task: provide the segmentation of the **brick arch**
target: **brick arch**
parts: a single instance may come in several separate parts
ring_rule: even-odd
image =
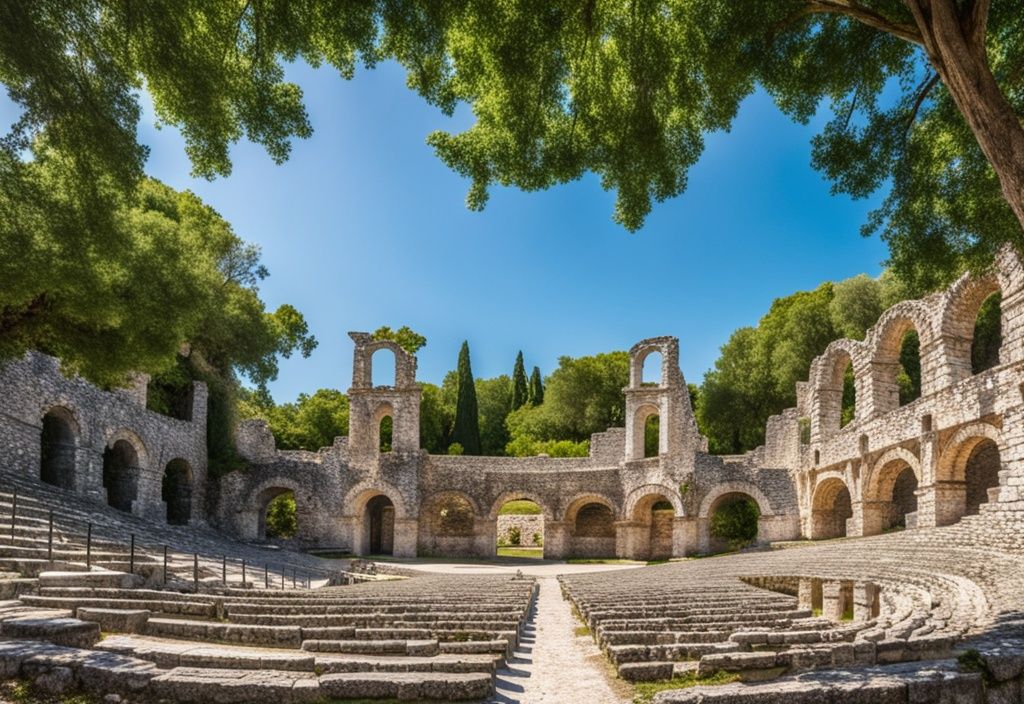
[[[729,494],[742,494],[750,497],[758,506],[761,516],[766,517],[775,514],[770,502],[761,490],[754,484],[747,482],[727,482],[717,486],[705,496],[701,503],[698,513],[699,518],[710,518],[711,509],[717,500]]]
[[[501,507],[509,501],[520,499],[528,500],[537,504],[541,509],[545,521],[555,521],[555,513],[551,507],[558,502],[550,499],[546,500],[538,494],[528,491],[507,491],[500,494],[492,504],[487,517],[491,520],[497,520]]]
[[[820,439],[840,429],[841,409],[845,370],[848,364],[853,364],[857,401],[854,421],[861,419],[865,409],[863,389],[864,385],[863,372],[869,353],[869,349],[866,343],[848,339],[838,339],[829,344],[824,353],[813,360],[811,370],[812,416],[812,440]]]
[[[395,342],[388,340],[375,340],[368,333],[350,332],[349,335],[356,344],[353,357],[353,388],[360,389],[373,389],[372,375],[373,355],[383,349],[390,350],[394,356],[394,389],[408,389],[415,386],[417,361],[415,355],[411,354]]]
[[[992,424],[978,421],[963,426],[944,444],[939,457],[936,480],[941,481],[963,481],[967,462],[973,450],[984,440],[990,440],[994,442],[1000,454],[1001,458],[1006,456],[1007,448],[1001,431]]]
[[[85,435],[86,429],[83,421],[82,414],[75,404],[67,400],[56,400],[58,401],[47,402],[39,406],[37,418],[41,426],[44,417],[51,414],[55,414],[70,425],[70,427],[76,438],[76,442],[80,442]]]
[[[584,493],[573,498],[568,504],[564,514],[564,521],[571,524],[575,522],[576,515],[581,508],[589,504],[594,503],[600,504],[610,509],[617,521],[621,516],[621,514],[615,503],[605,495],[597,493]]]
[[[672,336],[648,338],[638,342],[629,350],[630,362],[630,375],[629,388],[634,389],[641,388],[642,384],[644,362],[650,354],[657,352],[661,355],[661,373],[657,384],[661,387],[672,385],[678,381],[678,340]]]
[[[866,342],[869,348],[870,370],[866,385],[869,389],[866,394],[870,408],[864,409],[873,415],[895,409],[900,405],[897,378],[899,372],[901,346],[905,335],[912,330],[917,333],[922,351],[933,348],[937,338],[932,320],[932,309],[927,301],[909,300],[897,304],[883,313],[879,320],[870,331]],[[926,364],[923,352],[921,358],[921,395],[926,395],[936,390],[940,382],[937,369]]]
[[[425,526],[430,534],[436,536],[448,536],[471,537],[475,535],[475,522],[481,515],[478,503],[469,495],[463,492],[455,490],[443,490],[434,493],[422,502],[419,514],[420,526]],[[468,521],[466,527],[459,527],[457,532],[452,532],[450,524],[446,529],[445,522],[446,518],[440,514],[446,502],[463,502],[469,509],[472,520]]]
[[[388,498],[394,506],[396,519],[410,518],[405,502],[401,493],[398,489],[389,483],[378,480],[367,480],[357,484],[346,493],[342,503],[343,509],[348,516],[360,516],[365,508],[367,503],[376,496],[382,495]]]
[[[622,517],[626,520],[632,520],[642,502],[652,497],[657,496],[671,503],[678,518],[684,516],[685,512],[678,489],[674,489],[660,484],[647,484],[633,490],[628,495],[623,508]]]
[[[872,465],[869,473],[862,486],[861,495],[865,501],[872,500],[881,500],[882,481],[889,479],[884,471],[886,467],[896,462],[903,462],[912,469],[919,484],[923,481],[919,457],[904,447],[894,447],[882,454]]]
[[[131,445],[135,451],[139,469],[150,469],[150,455],[143,440],[136,432],[128,428],[119,428],[112,431],[108,431],[105,437],[105,448],[112,448],[119,441],[124,441]]]
[[[812,523],[810,536],[812,539],[842,537],[846,536],[847,532],[845,520],[852,516],[852,506],[855,496],[845,476],[837,472],[825,472],[816,481],[812,492],[811,507],[811,514]],[[836,501],[845,489],[849,497],[851,505],[850,516],[840,512],[837,508]]]

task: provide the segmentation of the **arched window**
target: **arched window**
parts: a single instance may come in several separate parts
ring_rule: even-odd
[[[379,446],[378,448],[381,453],[388,453],[392,451],[393,429],[393,420],[391,415],[385,415],[380,421],[378,430],[379,434]]]
[[[971,366],[974,375],[998,365],[1000,348],[1002,343],[1001,322],[1001,292],[995,292],[988,296],[982,303],[976,316],[972,340],[971,353]]]
[[[54,408],[45,414],[42,423],[40,469],[40,478],[43,482],[66,489],[74,489],[74,482],[76,447],[76,438],[72,420],[69,412],[62,408]]]
[[[712,551],[735,550],[748,546],[757,540],[760,515],[760,510],[756,501],[750,496],[743,493],[735,492],[722,495],[716,500],[709,511],[709,533],[713,540],[711,544]]]
[[[856,416],[856,392],[855,377],[852,362],[846,365],[843,373],[842,382],[842,398],[839,427],[841,428],[853,421]]]
[[[298,526],[297,506],[293,490],[282,487],[272,487],[263,491],[258,500],[259,510],[259,522],[258,535],[260,539],[290,539],[296,535]]]
[[[974,515],[979,513],[981,506],[989,502],[989,492],[999,486],[999,473],[1001,466],[1001,460],[999,450],[995,442],[989,439],[983,439],[971,451],[967,459],[964,474],[964,478],[966,482],[966,496],[965,515]]]
[[[660,453],[660,418],[658,414],[652,414],[647,417],[644,426],[644,458],[657,457]]]
[[[131,512],[133,503],[136,498],[138,474],[140,470],[138,466],[138,457],[136,449],[127,440],[118,440],[104,451],[103,462],[103,485],[107,492],[107,503],[114,508],[126,512]]]
[[[851,495],[844,482],[836,478],[831,478],[822,482],[815,492],[812,504],[812,538],[821,539],[843,537],[847,536],[847,520],[853,516]]]
[[[396,369],[397,361],[393,350],[386,348],[382,348],[374,351],[370,358],[372,386],[377,387],[392,387],[396,386]]]
[[[641,376],[641,386],[659,386],[664,385],[663,361],[663,357],[660,351],[655,350],[650,352],[644,357]]]

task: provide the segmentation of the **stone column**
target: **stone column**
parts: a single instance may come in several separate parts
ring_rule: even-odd
[[[918,527],[932,527],[950,525],[957,522],[964,515],[966,504],[966,483],[962,481],[940,481],[932,484],[920,487],[917,492],[918,502],[917,521]]]
[[[697,538],[697,519],[688,517],[677,517],[673,519],[673,542],[672,557],[682,557],[696,552]]]
[[[848,582],[830,580],[822,582],[822,615],[829,620],[836,622],[842,621],[843,614],[852,607],[852,584]]]
[[[549,559],[565,559],[569,556],[571,536],[571,524],[565,521],[545,521],[544,528],[544,558]]]
[[[853,516],[848,522],[847,537],[854,537],[876,535],[882,532],[883,517],[886,509],[886,502],[876,501],[860,501],[852,503]]]
[[[822,580],[815,578],[800,578],[798,584],[798,608],[811,610],[822,607]]]
[[[415,557],[416,553],[418,537],[418,521],[414,518],[397,519],[397,517],[394,521],[394,537],[392,554],[397,557]]]
[[[868,621],[877,616],[878,610],[879,587],[871,582],[858,581],[853,584],[853,617],[855,622],[863,622]]]

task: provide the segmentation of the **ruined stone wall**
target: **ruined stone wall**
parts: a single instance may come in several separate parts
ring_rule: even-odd
[[[126,510],[154,521],[167,522],[167,509],[162,490],[165,469],[175,460],[185,461],[191,478],[191,495],[186,507],[190,521],[205,521],[205,496],[207,467],[206,444],[206,385],[194,382],[189,420],[181,420],[146,410],[146,376],[137,377],[132,388],[104,391],[78,377],[67,377],[61,372],[58,359],[34,352],[0,366],[0,463],[40,480],[44,450],[42,439],[44,418],[49,412],[59,417],[70,431],[70,440],[56,445],[49,456],[60,469],[58,485],[105,502],[112,491],[120,494]],[[121,472],[108,472],[108,490],[104,485],[104,453],[120,443],[131,463]]]
[[[544,531],[544,519],[542,515],[499,515],[497,519],[497,534],[499,542],[503,540],[510,545],[517,545],[523,547],[539,547],[543,545]],[[520,543],[512,543],[510,536],[514,529],[518,529],[520,537]]]

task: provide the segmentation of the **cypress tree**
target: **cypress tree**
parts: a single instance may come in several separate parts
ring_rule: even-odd
[[[461,445],[465,455],[481,455],[481,446],[479,426],[478,407],[474,379],[471,369],[468,342],[464,341],[459,353],[457,370],[458,380],[457,402],[452,441]]]
[[[512,410],[516,410],[528,402],[529,398],[529,389],[524,364],[522,351],[519,351],[516,358],[512,378],[512,397],[511,406]]]
[[[539,368],[535,366],[532,371],[529,386],[529,403],[533,406],[537,406],[543,403],[544,395],[544,388]]]

